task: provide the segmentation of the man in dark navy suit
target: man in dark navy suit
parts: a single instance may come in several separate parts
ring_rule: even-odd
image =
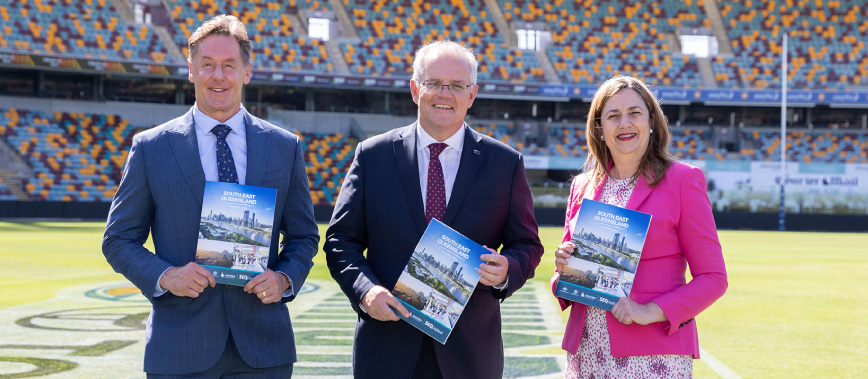
[[[439,41],[424,46],[416,54],[410,87],[412,98],[419,108],[416,123],[361,142],[343,185],[326,235],[325,250],[330,271],[359,315],[355,331],[353,353],[353,373],[356,378],[502,378],[504,361],[499,303],[520,288],[531,277],[543,253],[533,212],[532,200],[521,155],[507,145],[474,131],[463,122],[479,88],[476,84],[477,61],[469,50],[453,42]],[[393,309],[408,317],[407,309],[390,293],[431,218],[436,218],[490,250],[479,269],[481,279],[446,343],[440,344],[398,317]]]

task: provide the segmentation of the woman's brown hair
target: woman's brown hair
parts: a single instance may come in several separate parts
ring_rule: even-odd
[[[586,136],[589,156],[584,165],[584,172],[589,174],[589,182],[595,187],[601,182],[604,175],[608,175],[612,159],[611,153],[602,138],[602,131],[600,123],[602,110],[606,103],[617,93],[626,88],[634,90],[642,97],[649,112],[650,126],[654,132],[650,135],[648,148],[639,165],[634,180],[640,175],[644,176],[648,184],[652,188],[657,185],[675,158],[669,151],[670,142],[670,134],[666,118],[659,103],[650,90],[641,80],[627,76],[616,76],[609,79],[598,88],[592,100],[586,126]]]

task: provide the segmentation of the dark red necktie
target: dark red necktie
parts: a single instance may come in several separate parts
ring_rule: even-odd
[[[219,124],[210,131],[217,137],[217,143],[216,150],[218,170],[218,177],[220,182],[239,183],[232,153],[226,141],[227,135],[231,132],[231,128],[226,125]]]
[[[434,143],[429,145],[430,153],[430,157],[428,171],[425,208],[426,214],[426,222],[430,224],[432,217],[442,221],[444,216],[446,207],[445,184],[442,167],[439,158],[440,153],[449,145],[443,143]]]

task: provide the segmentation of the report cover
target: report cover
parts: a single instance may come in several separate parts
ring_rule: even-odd
[[[579,212],[571,223],[571,241],[576,245],[576,249],[562,270],[556,292],[558,297],[593,306],[610,311],[621,297],[629,296],[637,269],[652,215],[607,204],[589,199],[584,199]]]
[[[491,252],[447,226],[436,219],[432,219],[395,286],[392,292],[412,314],[409,318],[405,318],[398,312],[397,315],[444,345],[477,285],[480,277],[477,270],[482,262],[481,255]]]
[[[218,283],[242,286],[258,274],[265,271],[267,266],[273,229],[276,189],[222,182],[207,181],[205,185],[196,256],[195,262],[210,270]]]

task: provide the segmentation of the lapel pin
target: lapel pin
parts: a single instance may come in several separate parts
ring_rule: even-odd
[[[474,149],[473,152],[476,155],[481,155],[481,151],[476,149]]]

